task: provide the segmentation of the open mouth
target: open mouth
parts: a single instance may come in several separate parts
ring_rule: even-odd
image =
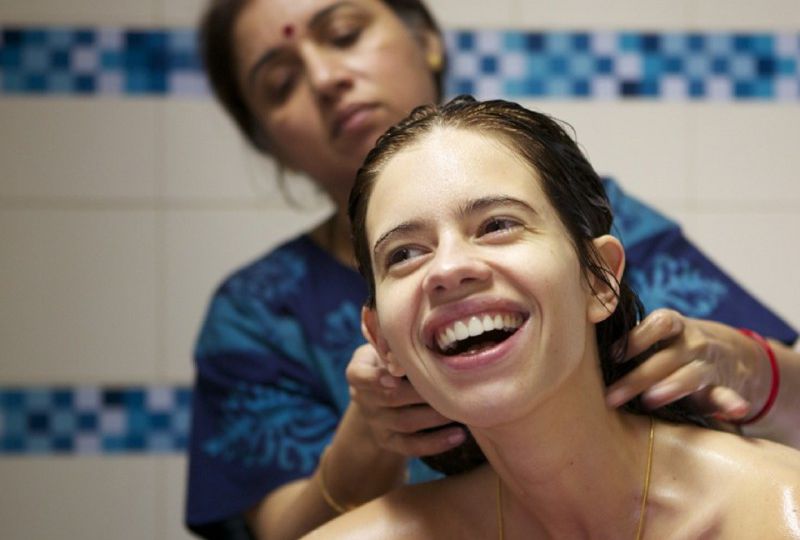
[[[486,313],[488,314],[473,315],[466,318],[454,321],[437,331],[435,342],[432,348],[438,353],[445,356],[470,355],[479,353],[493,347],[511,337],[526,321],[527,317],[518,313]]]

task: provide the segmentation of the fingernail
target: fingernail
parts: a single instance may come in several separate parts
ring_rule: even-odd
[[[665,397],[670,394],[674,393],[677,389],[677,385],[671,383],[667,383],[654,386],[645,392],[645,397],[649,400],[659,400]]]
[[[390,375],[384,375],[380,377],[379,381],[382,386],[386,388],[396,388],[398,384],[396,378]]]
[[[447,437],[447,442],[452,445],[456,445],[462,443],[466,438],[466,434],[463,430],[459,429],[458,431],[452,434]]]

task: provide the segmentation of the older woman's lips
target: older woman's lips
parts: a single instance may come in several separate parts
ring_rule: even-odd
[[[335,117],[332,128],[332,138],[337,138],[342,135],[345,135],[356,132],[369,124],[373,112],[376,107],[374,104],[358,103],[347,106],[337,111]]]

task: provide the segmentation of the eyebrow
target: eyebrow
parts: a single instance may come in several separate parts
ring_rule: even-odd
[[[494,207],[509,206],[516,207],[538,216],[538,212],[527,203],[514,197],[506,196],[488,196],[470,200],[458,208],[457,215],[460,219],[468,216]],[[377,256],[382,245],[386,243],[390,238],[399,234],[414,232],[421,229],[425,226],[426,222],[421,220],[413,220],[402,223],[383,234],[378,238],[373,247],[373,256]]]
[[[250,69],[247,79],[249,86],[252,86],[259,70],[264,66],[273,61],[283,51],[283,46],[279,46],[267,50],[263,53]],[[307,27],[312,30],[322,25],[326,19],[330,17],[333,13],[341,8],[350,5],[354,5],[351,1],[344,0],[333,4],[315,13],[308,22]]]

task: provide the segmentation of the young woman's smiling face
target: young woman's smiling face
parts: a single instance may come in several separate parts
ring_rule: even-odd
[[[494,137],[454,128],[437,128],[391,158],[378,175],[366,215],[367,238],[371,249],[376,291],[376,309],[364,311],[365,323],[372,338],[396,374],[406,374],[423,397],[447,417],[475,426],[487,426],[520,414],[551,393],[594,349],[593,323],[599,318],[596,302],[584,277],[568,234],[543,191],[537,173]]]

